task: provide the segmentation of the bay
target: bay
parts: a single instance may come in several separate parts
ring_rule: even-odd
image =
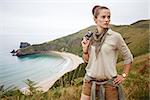
[[[21,88],[26,86],[25,81],[27,79],[29,79],[36,82],[40,82],[46,79],[54,76],[63,66],[63,65],[66,61],[66,60],[59,56],[53,55],[41,54],[27,55],[29,56],[20,57],[12,56],[10,52],[14,49],[18,49],[20,44],[20,42],[28,42],[32,44],[37,44],[42,43],[48,41],[53,38],[49,35],[1,35],[0,38],[0,85],[4,85],[5,87],[6,88],[10,86],[16,86],[20,88]]]

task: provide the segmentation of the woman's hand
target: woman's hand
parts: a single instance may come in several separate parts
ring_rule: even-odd
[[[117,75],[117,79],[116,77],[113,82],[115,84],[120,84],[126,79],[121,75]]]
[[[83,39],[81,42],[83,48],[83,52],[88,52],[88,48],[90,43],[89,39],[88,41],[84,36]]]

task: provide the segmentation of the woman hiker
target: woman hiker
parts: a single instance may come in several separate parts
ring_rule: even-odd
[[[101,6],[97,5],[93,7],[92,12],[94,20],[96,24],[96,30],[92,33],[90,38],[87,38],[87,36],[83,37],[83,39],[81,43],[82,44],[83,52],[83,57],[84,61],[88,63],[86,68],[86,72],[82,88],[81,100],[97,100],[95,99],[102,100],[124,100],[124,97],[122,89],[120,84],[124,81],[128,75],[133,59],[133,57],[130,51],[120,33],[114,31],[109,28],[111,13],[110,14],[110,9],[104,6]],[[119,50],[122,54],[124,59],[124,67],[123,71],[121,75],[117,74],[116,65],[117,60],[118,56],[118,52]]]

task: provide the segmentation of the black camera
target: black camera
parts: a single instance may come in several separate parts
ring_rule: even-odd
[[[85,34],[84,38],[85,37],[88,41],[90,38],[93,34],[92,32],[88,30],[89,31]]]

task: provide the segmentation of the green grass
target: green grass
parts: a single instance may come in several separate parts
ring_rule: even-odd
[[[148,89],[149,83],[149,73],[150,67],[149,62],[150,58],[149,60],[149,54],[146,54],[135,58],[133,64],[132,62],[132,67],[129,75],[125,82],[123,84],[125,91],[125,93],[127,100],[149,100],[149,87]],[[70,99],[65,99],[67,100],[69,100],[73,98],[74,98],[74,94],[73,93],[69,91],[71,89],[74,90],[77,86],[78,88],[79,94],[76,94],[76,97],[79,98],[81,93],[82,83],[82,79],[83,79],[82,77],[78,77],[78,78],[72,80],[77,80],[77,82],[78,84],[71,85],[71,83],[69,86],[67,85],[63,87],[62,86],[60,90],[57,90],[60,92],[60,95],[64,93],[63,92],[62,90],[61,92],[61,89],[66,89],[64,90],[70,89],[68,91],[66,91],[68,95],[64,95],[63,96],[63,98],[65,97]],[[123,62],[119,62],[117,65],[118,72],[121,74],[123,69]],[[59,100],[64,100],[64,99],[61,99]],[[61,98],[61,96],[58,97]],[[60,86],[59,84],[58,87]],[[53,92],[52,90],[51,92]],[[57,98],[56,96],[55,98]]]

